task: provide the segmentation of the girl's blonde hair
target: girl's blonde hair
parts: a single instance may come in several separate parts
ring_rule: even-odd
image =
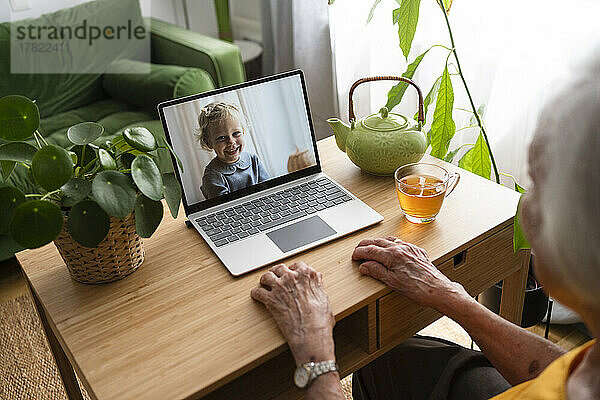
[[[203,149],[210,151],[212,149],[211,145],[210,126],[217,124],[229,118],[235,118],[242,124],[245,122],[238,107],[232,104],[224,102],[213,102],[203,107],[198,116],[198,127],[194,135],[196,139]]]

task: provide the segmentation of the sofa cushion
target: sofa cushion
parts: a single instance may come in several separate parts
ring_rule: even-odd
[[[105,128],[105,134],[98,141],[99,143],[112,138],[126,128],[133,126],[142,126],[146,127],[157,137],[164,135],[160,121],[150,112],[138,110],[137,108],[113,99],[106,99],[43,119],[41,121],[39,130],[48,142],[67,148],[73,144],[67,140],[66,133],[69,127],[78,123],[89,121],[97,122]]]
[[[64,51],[33,52],[31,47],[20,57],[11,58],[11,28],[14,48],[18,50],[28,43],[40,44],[53,43],[50,37],[50,29],[75,29],[85,23],[87,27],[104,27],[108,25],[121,26],[123,20],[131,20],[132,26],[145,25],[139,7],[138,0],[98,0],[85,3],[36,18],[0,24],[0,97],[11,94],[20,94],[36,100],[42,117],[52,115],[94,102],[105,97],[100,78],[107,65],[120,58],[137,56],[144,52],[144,45],[149,52],[149,32],[147,42],[135,40],[122,41],[116,46],[114,41],[98,40],[89,46],[86,39],[71,38],[68,42],[70,48],[63,47]],[[39,40],[31,39],[27,30],[29,26],[46,29]],[[33,29],[33,36],[37,38],[39,30]],[[16,71],[11,72],[11,61]]]
[[[138,61],[128,60],[119,60],[111,65],[107,73],[103,75],[102,82],[105,92],[111,97],[128,104],[143,108],[155,113],[158,103],[180,97],[199,93],[214,89],[214,84],[210,75],[203,69],[169,65],[150,64]]]

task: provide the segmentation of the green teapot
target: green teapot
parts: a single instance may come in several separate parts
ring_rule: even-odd
[[[409,163],[418,162],[423,156],[427,147],[426,137],[422,130],[424,119],[423,97],[420,89],[412,80],[403,77],[387,76],[379,76],[359,79],[351,87],[349,94],[349,116],[350,126],[346,125],[338,118],[329,118],[327,121],[334,131],[336,142],[341,151],[346,152],[351,161],[366,172],[377,175],[391,175],[399,167]],[[390,80],[403,81],[415,87],[418,93],[419,100],[418,109],[418,122],[399,114],[391,113],[385,106],[378,112],[356,121],[354,112],[352,95],[356,87],[361,83],[380,80]]]

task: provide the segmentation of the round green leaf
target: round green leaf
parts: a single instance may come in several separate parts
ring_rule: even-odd
[[[5,234],[9,232],[9,228],[10,222],[14,214],[15,210],[20,204],[24,203],[26,199],[23,193],[15,187],[0,187],[0,210],[3,210],[0,214],[0,234]]]
[[[35,103],[26,97],[18,95],[11,95],[0,98],[0,138],[11,141],[20,141],[28,138],[38,129],[40,118],[38,107]]]
[[[163,183],[160,171],[154,161],[149,156],[143,155],[138,155],[136,157],[131,165],[131,174],[134,181],[137,186],[142,193],[149,198],[156,201],[160,200],[163,196]]]
[[[36,182],[46,190],[51,191],[59,188],[71,179],[73,175],[73,165],[71,157],[65,149],[55,145],[48,145],[37,151],[32,161],[31,169]]]
[[[61,202],[63,206],[67,207],[71,207],[78,203],[87,197],[90,193],[92,189],[92,183],[86,179],[80,178],[72,178],[65,184],[60,188],[62,192],[63,196]]]
[[[167,174],[162,174],[163,190],[166,201],[172,215],[174,219],[177,217],[182,194],[181,188],[179,183],[173,173]]]
[[[117,171],[103,171],[96,176],[92,183],[92,194],[99,205],[110,215],[119,218],[125,218],[134,208],[136,197],[136,192],[129,178],[125,175]]]
[[[101,165],[104,170],[113,170],[117,169],[117,166],[115,161],[108,151],[104,149],[100,148],[98,151],[98,157]]]
[[[134,128],[129,128],[123,131],[123,137],[127,143],[131,146],[136,149],[144,152],[148,152],[156,149],[157,147],[156,139],[150,131],[145,128],[141,127],[136,127]]]
[[[104,130],[103,126],[97,123],[93,122],[83,122],[70,127],[67,131],[67,136],[69,140],[73,143],[77,145],[84,145],[88,144],[92,142],[98,138],[103,134]]]
[[[39,150],[34,146],[25,142],[11,142],[4,144],[0,145],[0,160],[20,162],[30,165],[35,154]]]
[[[135,215],[136,233],[143,238],[149,238],[155,231],[159,225],[163,217],[164,210],[161,201],[154,201],[139,193],[135,205]]]
[[[10,225],[10,234],[17,243],[26,248],[36,248],[44,245],[55,239],[61,231],[63,224],[63,217],[60,209],[56,204],[43,200],[35,200],[20,204],[16,209]]]
[[[84,167],[93,160],[96,156],[94,149],[89,146],[85,145],[76,145],[71,148],[71,151],[75,153],[77,156],[78,161],[77,165]],[[85,148],[85,153],[83,152]],[[83,159],[82,157],[83,154]]]
[[[12,161],[8,161],[0,160],[0,168],[2,177],[5,181],[9,178],[16,166],[16,162]]]
[[[83,246],[92,248],[96,247],[106,236],[110,227],[110,217],[97,203],[91,200],[85,200],[74,205],[71,210],[66,224],[67,228],[73,239]]]

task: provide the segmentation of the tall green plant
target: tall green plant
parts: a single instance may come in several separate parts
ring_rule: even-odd
[[[484,106],[476,107],[461,66],[448,16],[453,0],[435,0],[443,15],[451,46],[435,44],[416,57],[409,64],[402,76],[411,80],[425,56],[434,48],[445,50],[447,54],[440,76],[435,80],[424,100],[425,114],[431,104],[435,103],[434,113],[427,135],[431,155],[452,163],[459,151],[466,146],[471,148],[457,161],[460,167],[488,179],[493,171],[496,183],[500,183],[500,176],[484,124],[482,120]],[[392,11],[392,22],[398,26],[398,42],[404,57],[408,59],[419,20],[419,11],[422,0],[395,0],[400,6]],[[453,76],[459,76],[469,101],[470,109],[459,109],[471,113],[472,117],[469,125],[457,129],[453,118],[454,98]],[[476,143],[464,145],[454,149],[449,148],[456,133],[467,129],[477,129],[479,134]],[[400,82],[389,91],[386,106],[390,110],[401,101],[408,86],[406,82]],[[515,221],[515,231],[514,235],[515,251],[528,246],[516,215]],[[370,10],[367,23],[371,20],[375,10],[382,0],[375,0]],[[450,73],[450,65],[455,65],[457,73]],[[515,182],[515,189],[523,194],[523,189]],[[336,0],[329,0],[330,5]]]
[[[20,245],[27,248],[37,248],[55,239],[61,231],[66,217],[66,228],[75,241],[86,247],[96,247],[107,235],[110,225],[110,217],[124,218],[134,211],[137,234],[143,237],[150,237],[162,220],[163,210],[161,199],[165,197],[173,218],[177,216],[181,195],[181,189],[173,173],[162,173],[155,161],[161,157],[158,153],[158,149],[171,150],[166,143],[158,143],[155,137],[145,128],[130,128],[111,141],[105,141],[100,145],[93,144],[101,140],[105,129],[97,123],[85,122],[70,127],[67,132],[67,138],[73,145],[68,149],[47,143],[38,130],[40,120],[38,106],[27,97],[13,95],[0,98],[0,163],[4,184],[0,185],[0,234],[8,234]],[[18,165],[25,169],[27,178],[19,185],[13,183],[11,176]]]

